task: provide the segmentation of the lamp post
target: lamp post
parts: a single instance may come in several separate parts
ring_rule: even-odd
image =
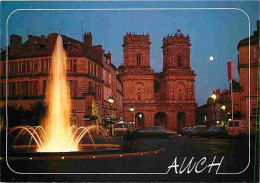
[[[141,117],[142,119],[142,114],[141,113],[138,115],[140,119],[140,122],[139,125],[140,123],[142,128],[142,124]]]
[[[131,106],[129,110],[131,111],[132,115],[132,125],[134,121],[134,115],[133,117],[134,110],[135,110],[133,106]],[[133,126],[131,125],[131,129]],[[129,123],[131,124],[131,122]]]
[[[109,96],[108,101],[110,105],[110,135],[112,135],[112,123],[111,125],[112,119],[112,106],[114,102],[114,100],[111,96],[110,98]]]
[[[213,112],[214,118],[213,116],[214,124],[216,120],[215,109],[215,101],[217,97],[214,91],[213,94],[212,93],[211,98],[213,99],[214,105]]]
[[[224,122],[225,115],[225,111],[226,107],[227,106],[223,105],[220,107],[223,111],[223,119],[222,119],[224,123],[225,126],[225,120]]]

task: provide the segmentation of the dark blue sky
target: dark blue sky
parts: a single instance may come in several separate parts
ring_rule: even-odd
[[[213,91],[218,88],[223,89],[228,88],[226,63],[231,56],[237,64],[237,45],[240,40],[248,36],[248,20],[246,16],[242,11],[236,10],[155,10],[151,11],[145,10],[117,10],[109,11],[105,10],[99,11],[91,10],[93,11],[63,11],[63,34],[82,41],[82,20],[84,23],[84,32],[92,32],[94,44],[101,44],[106,51],[111,50],[113,63],[118,67],[123,61],[123,51],[121,46],[124,34],[128,32],[135,32],[136,34],[149,33],[151,41],[151,67],[157,72],[162,71],[162,38],[168,34],[174,34],[180,28],[185,35],[189,34],[191,42],[191,66],[197,75],[195,83],[196,99],[199,106],[204,104]],[[55,9],[118,8],[239,8],[245,11],[249,16],[251,23],[251,35],[256,28],[256,20],[259,19],[259,2],[255,1],[248,2],[240,1],[235,1],[199,2],[197,1],[189,2],[110,2],[87,2],[1,2],[1,48],[5,48],[6,26],[6,21],[9,14],[16,9]],[[58,32],[61,26],[61,11],[42,11],[19,11],[12,14],[9,20],[8,27],[8,35],[17,34],[23,36],[23,41],[27,40],[27,29],[29,29],[29,34],[36,35],[48,35],[51,31],[49,26],[53,25],[53,32]],[[209,62],[208,56],[214,55],[215,62]]]

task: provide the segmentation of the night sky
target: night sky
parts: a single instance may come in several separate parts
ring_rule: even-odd
[[[190,2],[162,2],[158,1],[154,2],[92,2],[87,1],[83,2],[1,2],[1,48],[5,48],[6,44],[6,20],[10,13],[16,9],[82,9],[115,8],[117,10],[69,11],[62,11],[63,15],[63,34],[78,40],[82,40],[82,20],[83,22],[83,32],[92,32],[93,38],[93,44],[101,44],[107,53],[109,49],[112,54],[112,62],[118,67],[123,61],[123,51],[122,47],[123,37],[127,32],[134,32],[137,34],[149,33],[151,41],[151,67],[157,72],[161,72],[163,63],[161,49],[163,37],[169,34],[175,34],[177,29],[180,29],[185,36],[189,34],[191,42],[191,66],[197,75],[195,80],[196,99],[199,106],[205,104],[207,99],[216,88],[223,89],[228,88],[226,63],[231,56],[237,64],[237,45],[240,40],[248,37],[249,31],[248,27],[249,23],[247,16],[241,11],[237,10],[149,10],[118,10],[120,8],[239,8],[245,11],[249,16],[251,25],[250,36],[256,28],[256,22],[259,17],[259,2],[255,1],[248,2],[240,1],[234,1],[200,2],[196,1]],[[39,36],[43,34],[47,36],[51,32],[58,32],[61,28],[61,11],[42,11],[17,11],[11,15],[8,24],[8,37],[12,34],[20,34],[23,38],[23,42],[27,40],[27,33]],[[215,60],[213,63],[208,60],[210,55],[214,56]],[[236,70],[237,79],[238,75]]]

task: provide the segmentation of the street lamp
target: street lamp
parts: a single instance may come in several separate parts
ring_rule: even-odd
[[[220,107],[223,111],[223,119],[222,120],[224,123],[225,125],[224,117],[225,119],[225,111],[226,107],[227,106],[223,105]]]
[[[140,124],[142,128],[142,124],[141,117],[142,119],[142,114],[141,113],[138,115],[140,119],[140,121],[139,126]]]
[[[214,91],[212,95],[211,96],[211,97],[214,101],[214,103],[217,97]]]
[[[226,106],[224,105],[222,105],[221,108],[224,112],[226,108]]]
[[[215,123],[216,119],[215,112],[215,101],[217,97],[214,91],[213,94],[211,96],[212,100],[213,98],[214,104],[214,110],[213,108],[214,112],[213,110],[214,119],[213,117]]]
[[[134,110],[135,110],[133,106],[131,106],[129,110],[131,111],[132,115],[132,123],[133,125],[134,119],[134,115],[133,117]],[[132,127],[134,126],[130,126]],[[131,125],[131,122],[130,123]]]
[[[110,98],[109,96],[108,101],[112,107],[113,102],[114,104],[114,100],[111,96]]]
[[[112,119],[112,106],[114,102],[114,100],[111,96],[110,98],[109,96],[108,101],[110,105],[110,133],[112,136],[112,125],[111,127]]]

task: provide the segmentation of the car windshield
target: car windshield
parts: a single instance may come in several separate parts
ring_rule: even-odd
[[[115,124],[115,128],[128,128],[128,124]]]
[[[233,122],[229,122],[229,127],[233,127]]]
[[[152,127],[147,127],[146,130],[164,130],[164,128],[159,126],[150,126]]]
[[[234,126],[237,127],[239,126],[239,122],[237,121],[235,121]]]
[[[207,130],[210,131],[216,131],[217,129],[217,127],[211,127]]]

